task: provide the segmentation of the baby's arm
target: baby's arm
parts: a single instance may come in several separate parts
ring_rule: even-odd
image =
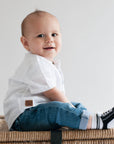
[[[47,91],[43,93],[45,97],[46,96],[50,101],[58,101],[66,103],[69,103],[74,107],[67,98],[64,94],[64,93],[59,90],[55,87],[56,88],[52,88],[52,89]]]

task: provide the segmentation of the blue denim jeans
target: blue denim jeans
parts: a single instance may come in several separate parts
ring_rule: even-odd
[[[37,131],[48,130],[52,130],[60,128],[65,126],[70,128],[77,129],[83,129],[83,130],[87,128],[88,121],[89,117],[89,113],[85,107],[84,107],[79,103],[72,102],[72,104],[76,107],[72,107],[71,104],[67,103],[60,102],[56,101],[51,101],[51,102],[43,104],[40,104],[34,107],[29,108],[24,111],[15,121],[12,126],[10,130],[25,131]]]

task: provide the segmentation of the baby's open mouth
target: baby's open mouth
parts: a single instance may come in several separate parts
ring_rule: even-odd
[[[54,49],[54,47],[46,47],[42,49],[48,50],[53,49]]]

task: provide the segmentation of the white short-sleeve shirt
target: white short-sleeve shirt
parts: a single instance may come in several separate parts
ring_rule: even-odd
[[[64,81],[62,72],[60,67],[60,63],[58,62],[54,62],[54,65],[52,62],[45,58],[41,56],[32,54],[30,53],[26,53],[26,54],[23,61],[16,71],[14,75],[9,79],[8,89],[6,97],[4,101],[4,110],[5,118],[8,124],[9,129],[10,128],[17,117],[26,109],[30,107],[32,107],[42,103],[46,103],[50,101],[50,100],[43,95],[43,91],[44,92],[51,89],[55,87],[61,91],[64,92]]]

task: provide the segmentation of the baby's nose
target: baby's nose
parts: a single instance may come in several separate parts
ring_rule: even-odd
[[[45,40],[46,43],[52,43],[53,41],[53,37],[49,36],[47,36]]]

